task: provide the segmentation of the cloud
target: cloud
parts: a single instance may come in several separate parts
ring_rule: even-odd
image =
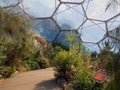
[[[97,13],[95,12],[92,13],[87,17],[91,18],[96,17]]]

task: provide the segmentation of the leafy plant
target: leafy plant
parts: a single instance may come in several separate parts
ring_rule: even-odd
[[[62,51],[60,52],[55,56],[54,60],[55,72],[56,70],[55,76],[58,78],[63,78],[67,80],[74,79],[75,75],[75,72],[74,67],[75,69],[74,61],[70,58],[72,58],[72,55],[69,55],[71,54],[66,51]]]
[[[1,74],[3,78],[9,78],[13,72],[12,68],[8,66],[1,66],[0,71],[0,76]]]
[[[24,61],[23,57],[28,57],[32,54],[35,53],[34,46],[33,48],[32,41],[33,41],[31,28],[31,24],[29,20],[21,15],[17,14],[16,14],[13,12],[9,12],[5,10],[2,8],[0,8],[0,65],[11,67],[13,71],[18,70],[19,66],[20,68],[22,64],[23,59]]]
[[[63,78],[69,83],[68,86],[68,87],[72,88],[76,90],[91,90],[95,89],[96,90],[98,88],[95,83],[92,79],[94,72],[95,71],[93,71],[89,68],[90,64],[91,57],[89,51],[86,51],[86,53],[83,53],[83,47],[81,43],[77,41],[80,39],[78,38],[79,36],[75,34],[73,33],[75,32],[73,32],[68,35],[67,34],[67,38],[70,43],[70,49],[69,51],[63,50],[62,50],[55,56],[54,60],[55,72],[55,76],[56,78],[60,78],[63,79]]]
[[[75,80],[77,77],[78,71],[79,73],[82,68],[82,70],[85,69],[86,65],[88,68],[87,64],[88,65],[90,59],[90,55],[88,55],[86,53],[86,57],[84,53],[84,55],[83,56],[82,49],[82,44],[78,42],[78,35],[75,35],[73,32],[71,33],[68,35],[67,34],[67,38],[70,43],[70,49],[69,51],[63,50],[59,52],[58,53],[55,57],[54,60],[55,71],[56,71],[55,75],[57,78],[61,77],[66,79],[68,81]],[[88,56],[88,59],[87,57]]]
[[[110,42],[105,42],[104,45],[103,51],[102,49],[99,55],[100,63],[100,68],[102,68],[112,72],[113,70],[113,62],[114,64],[113,59],[113,55],[114,55],[112,51],[110,50],[114,47],[111,47]]]
[[[49,65],[49,60],[48,62],[47,58],[43,57],[40,57],[40,59],[38,63],[39,63],[40,68],[45,69],[43,68],[47,68],[51,65]]]
[[[120,84],[119,86],[120,80],[120,60],[119,51],[118,53],[114,53],[113,58],[113,64],[112,62],[113,67],[112,70],[113,68],[112,75],[112,76],[109,82],[104,86],[103,90],[119,90],[120,88]]]

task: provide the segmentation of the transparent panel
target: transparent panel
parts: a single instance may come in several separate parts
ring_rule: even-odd
[[[25,14],[27,13],[22,10],[24,9],[22,9],[17,6],[14,7],[12,7],[6,8],[4,9],[10,13],[13,13],[17,15],[21,15],[26,18],[29,19],[30,19],[29,15],[27,14]]]
[[[61,43],[62,45],[69,46],[70,43],[68,42],[68,38],[67,37],[69,37],[69,35],[71,35],[71,33],[73,33],[74,37],[77,37],[79,35],[76,32],[70,31],[69,32],[68,31],[61,31],[58,35],[55,41],[55,42],[57,42],[57,43]],[[80,41],[79,38],[77,39],[77,38],[74,38],[75,40],[77,40],[78,43]],[[77,35],[77,36],[76,35]]]
[[[19,14],[24,13],[24,15],[26,14],[23,12],[24,11],[17,6],[14,7],[12,7],[5,9],[9,12],[13,12],[17,14]]]
[[[60,0],[63,2],[77,2],[79,3],[85,0]]]
[[[106,37],[104,40],[99,43],[99,45],[101,48],[101,49],[105,47],[105,42],[109,43],[110,49],[112,51],[116,51],[114,52],[119,51],[120,45],[120,41],[119,41],[115,39],[110,37]]]
[[[23,0],[22,4],[23,2],[23,7],[21,3],[20,5],[21,7],[26,10],[27,13],[36,18],[43,17],[47,17],[51,16],[53,12],[54,12],[56,8],[59,3],[57,0],[28,0],[30,1],[26,0]]]
[[[14,5],[18,5],[16,4],[20,1],[18,0],[0,0],[0,6],[3,7]]]
[[[119,26],[114,29],[115,30],[109,31],[108,35],[109,33],[109,37],[110,36],[119,40],[120,40],[120,24]]]
[[[107,22],[108,27],[108,31],[111,31],[118,27],[120,24],[120,16],[116,17],[111,20]]]
[[[55,12],[54,18],[55,20],[58,24],[62,30],[70,30],[77,29],[85,19],[82,7],[80,6],[82,5],[78,5],[74,4],[76,5],[68,4],[61,4],[61,5],[56,13]]]
[[[55,24],[51,19],[43,19],[41,20],[37,20],[33,21],[33,25],[35,32],[39,34],[45,38],[45,39],[49,41],[53,41],[58,33],[59,29],[58,28]]]
[[[84,47],[90,51],[92,52],[97,51],[95,52],[100,52],[100,49],[97,44],[95,44],[83,43]]]
[[[90,21],[86,21],[82,27],[80,28],[78,32],[80,33],[82,40],[82,41],[87,42],[97,43],[99,41],[104,37],[105,33],[105,24],[100,22]]]
[[[58,34],[60,35],[58,35],[56,40],[54,41],[60,43],[65,43],[66,41],[66,33],[68,32],[63,32],[63,31]]]
[[[109,3],[107,2],[111,0],[94,0],[92,1],[88,4],[86,3],[84,3],[84,7],[86,11],[88,18],[102,20],[107,20],[112,17],[119,13],[119,10],[117,10],[113,7],[114,8],[109,7],[107,11],[106,9],[108,4]]]

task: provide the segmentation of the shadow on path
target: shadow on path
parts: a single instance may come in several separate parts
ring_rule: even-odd
[[[36,85],[34,90],[60,90],[55,83],[55,79],[50,79],[52,80],[47,80],[39,83],[37,84]]]

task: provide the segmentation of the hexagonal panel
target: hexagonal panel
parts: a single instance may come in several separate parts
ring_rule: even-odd
[[[55,21],[56,21],[62,30],[70,30],[77,29],[85,19],[84,13],[82,8],[81,5],[79,5],[73,4],[75,5],[69,4],[61,4],[61,5],[57,11],[54,16]]]
[[[120,16],[119,16],[117,17],[116,17],[111,20],[107,22],[108,31],[114,30],[116,28],[120,25]]]
[[[1,7],[5,7],[13,5],[18,5],[16,4],[20,1],[18,0],[0,0],[0,5]]]
[[[19,14],[24,13],[24,15],[26,15],[23,11],[22,9],[21,9],[17,6],[13,7],[11,7],[4,9],[10,12],[15,12],[13,13]]]
[[[97,44],[93,44],[83,43],[84,47],[87,49],[88,49],[90,50],[88,51],[95,52],[93,51],[100,52],[100,50]]]
[[[79,3],[85,1],[83,0],[60,0],[63,2],[75,2]]]
[[[119,47],[120,49],[120,44],[119,46],[120,42],[115,39],[114,39],[110,37],[106,37],[104,40],[99,43],[100,48],[103,49],[105,46],[105,42],[109,42],[111,49],[111,51],[118,51]]]
[[[84,3],[84,8],[87,8],[86,12],[88,17],[88,18],[102,20],[107,20],[112,17],[119,13],[120,12],[113,8],[108,7],[110,8],[107,10],[106,10],[108,2],[109,1],[111,0],[91,0],[93,1],[89,2],[89,4]]]
[[[30,16],[27,14],[26,13],[24,10],[17,6],[14,7],[12,7],[6,8],[4,9],[10,13],[15,13],[17,15],[21,15],[26,18],[29,19],[30,19]]]
[[[71,35],[72,32],[76,37],[77,33],[76,32],[68,31],[70,32],[66,31],[61,31],[56,39],[56,41],[66,43],[64,41],[68,40],[67,39],[67,34],[68,36]]]
[[[78,31],[81,35],[82,41],[87,42],[95,43],[99,41],[104,37],[105,33],[105,24],[100,22],[93,21],[89,21],[89,20],[84,23],[84,24]]]
[[[114,51],[118,52],[120,49],[120,41],[113,38],[111,38],[111,42],[110,43],[112,47],[113,45],[112,51]]]
[[[50,17],[56,8],[59,3],[59,1],[57,0],[28,0],[30,1],[26,0],[23,0],[22,4],[23,2],[23,7],[21,3],[20,5],[21,7],[26,10],[26,12],[35,18],[39,18],[40,16],[40,18],[45,17]]]
[[[69,31],[61,31],[58,35],[55,41],[56,42],[66,46],[69,46],[70,44],[67,37],[69,37],[70,34],[71,36],[71,32],[74,36],[75,40],[78,40],[76,42],[80,41],[79,37],[78,39],[75,38],[77,34],[77,36],[79,35],[75,32],[71,31],[67,32]]]
[[[109,36],[116,39],[120,40],[120,25],[118,26],[114,29],[113,30],[108,32]]]
[[[65,43],[66,41],[66,33],[68,32],[63,32],[63,31],[59,33],[55,41],[56,42],[61,43]]]
[[[56,26],[54,22],[50,19],[43,19],[41,20],[35,20],[33,21],[33,25],[35,32],[39,34],[45,38],[45,39],[49,41],[53,41],[54,40],[56,36],[59,31],[58,27]]]

